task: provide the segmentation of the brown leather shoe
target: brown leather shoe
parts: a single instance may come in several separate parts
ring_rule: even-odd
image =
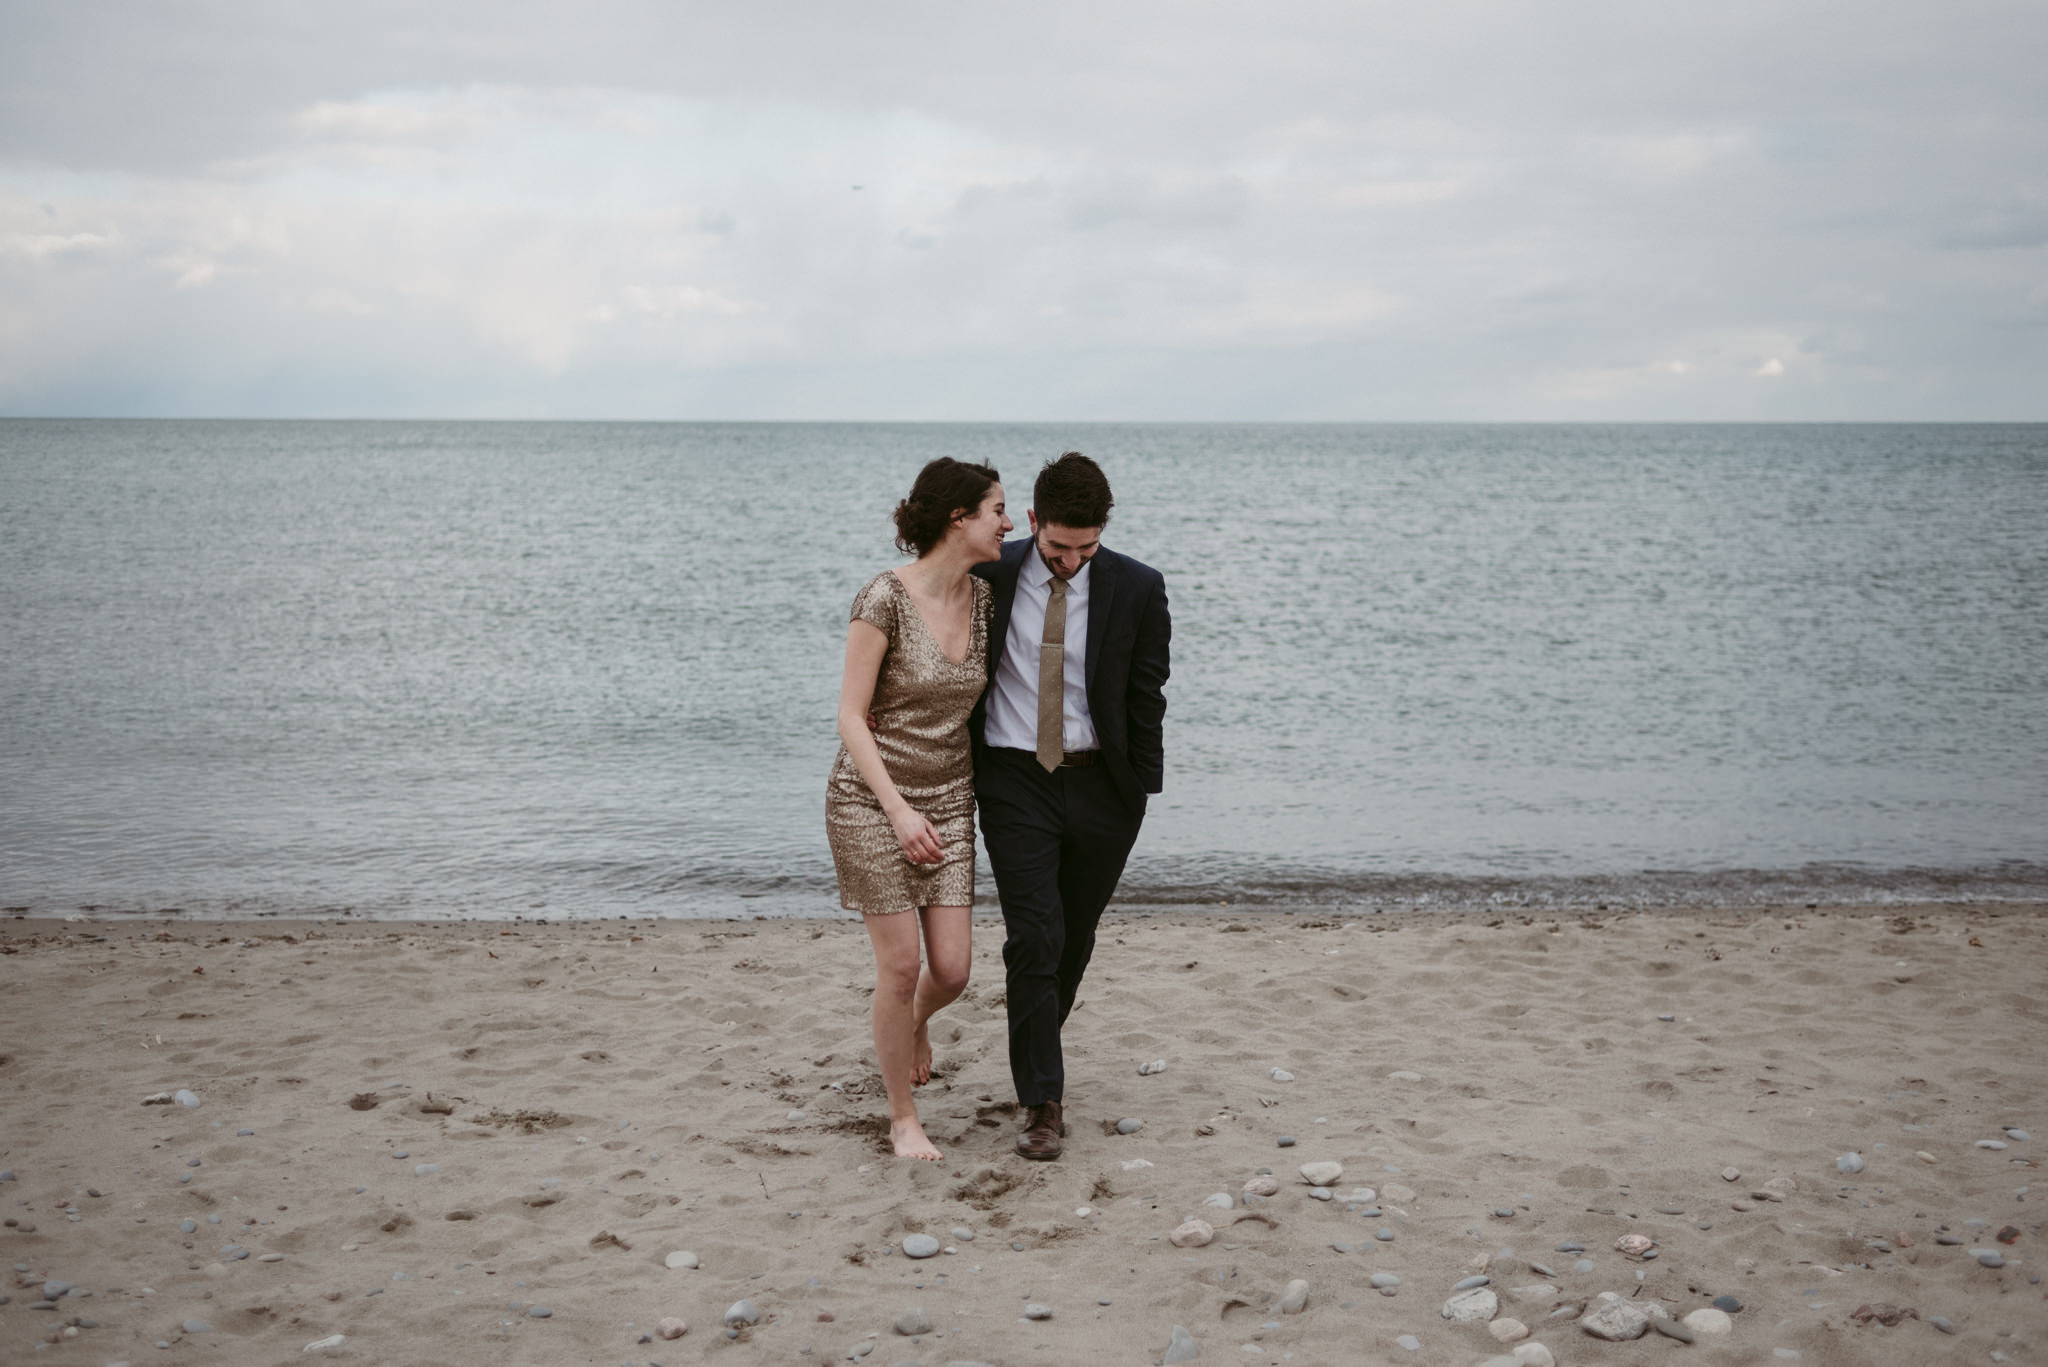
[[[1049,1160],[1059,1158],[1063,1148],[1061,1141],[1066,1132],[1061,1102],[1047,1102],[1030,1108],[1027,1113],[1026,1127],[1016,1140],[1016,1151],[1025,1158],[1035,1160]]]

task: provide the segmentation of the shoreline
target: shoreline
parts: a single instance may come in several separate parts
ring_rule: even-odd
[[[853,919],[442,921],[8,918],[0,921],[0,1161],[1,1247],[24,1266],[0,1309],[0,1356],[26,1358],[53,1332],[76,1361],[790,1362],[867,1361],[1159,1362],[1178,1324],[1209,1362],[1397,1361],[1467,1367],[1516,1347],[1512,1332],[1441,1315],[1460,1280],[1491,1277],[1492,1322],[1515,1320],[1560,1363],[1636,1363],[1666,1351],[1734,1364],[1797,1351],[1807,1364],[1977,1361],[2048,1337],[2035,1168],[2048,1137],[2048,904],[1280,913],[1241,907],[1111,913],[1069,1028],[1068,1154],[1050,1165],[1015,1157],[997,934],[977,934],[969,993],[933,1023],[939,1073],[919,1103],[945,1162],[885,1158],[865,1016],[872,961]],[[1596,1309],[1602,1291],[1685,1315],[1726,1294],[1742,1302],[1725,1336],[1607,1343],[1557,1308]],[[1208,1245],[1177,1249],[1166,1237],[1193,1216],[1216,1228]],[[1326,1160],[1344,1171],[1320,1201],[1296,1170]],[[913,1261],[901,1241],[927,1230],[953,1251]],[[720,1317],[743,1298],[761,1313],[729,1340]],[[1916,1313],[1889,1328],[1854,1313],[1887,1303]],[[640,1342],[669,1315],[689,1322],[681,1340]],[[1654,1259],[1614,1248],[1630,1232],[1655,1240]],[[1264,1167],[1280,1186],[1270,1198],[1241,1195]],[[1297,1279],[1309,1289],[1298,1314],[1279,1305]],[[185,1088],[201,1105],[143,1105]],[[42,1311],[44,1286],[75,1285]]]

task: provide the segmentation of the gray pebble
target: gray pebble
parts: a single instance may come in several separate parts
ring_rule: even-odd
[[[1275,1067],[1270,1070],[1269,1076],[1276,1082],[1290,1082],[1295,1080],[1295,1075],[1283,1068]]]
[[[1418,1351],[1421,1347],[1421,1341],[1414,1335],[1405,1334],[1398,1336],[1395,1340],[1396,1344],[1407,1351]]]
[[[934,1256],[940,1252],[940,1243],[935,1237],[920,1232],[906,1236],[902,1241],[900,1246],[904,1254],[914,1259],[922,1259]]]
[[[1449,1289],[1454,1293],[1490,1285],[1492,1279],[1485,1275],[1472,1275],[1457,1282]]]
[[[1296,1137],[1289,1135],[1284,1135],[1277,1138],[1277,1146],[1281,1148],[1287,1148],[1294,1147],[1297,1142]]]
[[[1839,1156],[1836,1161],[1836,1165],[1839,1171],[1846,1174],[1854,1174],[1862,1172],[1865,1166],[1864,1160],[1860,1153],[1852,1152]]]
[[[1169,1344],[1162,1358],[1162,1364],[1175,1364],[1196,1360],[1199,1356],[1199,1349],[1196,1341],[1185,1327],[1177,1324],[1172,1327]]]
[[[189,1168],[197,1168],[202,1166],[202,1160],[196,1157],[187,1160],[186,1165]]]
[[[1368,1282],[1372,1288],[1385,1290],[1396,1288],[1400,1285],[1401,1279],[1397,1274],[1386,1272],[1379,1272],[1371,1275]]]
[[[181,1174],[179,1178],[179,1184],[189,1184],[191,1180],[191,1173]]]
[[[1050,1307],[1040,1303],[1033,1302],[1026,1305],[1024,1310],[1025,1318],[1036,1321],[1042,1321],[1052,1319],[1054,1313]]]
[[[2026,1142],[2030,1139],[2030,1135],[2026,1130],[2014,1127],[2005,1127],[2003,1132],[2011,1141]]]
[[[1933,1316],[1928,1319],[1929,1324],[1943,1334],[1951,1335],[1955,1334],[1955,1326],[1951,1320],[1943,1316]]]
[[[1140,1076],[1149,1076],[1161,1074],[1166,1070],[1166,1060],[1158,1059],[1139,1065],[1138,1072]]]
[[[181,1220],[179,1228],[184,1234],[191,1234],[196,1232],[198,1226],[196,1222],[190,1219]]]
[[[1980,1149],[1997,1151],[2005,1149],[2007,1145],[2005,1141],[1986,1139],[1977,1141],[1975,1147]]]
[[[1965,1242],[1962,1238],[1953,1234],[1944,1233],[1936,1235],[1936,1244],[1944,1246],[1959,1246]]]
[[[1560,1275],[1544,1264],[1532,1261],[1529,1265],[1531,1271],[1542,1278],[1554,1280]]]
[[[182,1107],[195,1108],[201,1105],[200,1098],[188,1089],[179,1089],[173,1095],[173,1102]]]
[[[1683,1205],[1671,1204],[1663,1204],[1655,1207],[1656,1213],[1675,1216],[1686,1214],[1686,1209]]]
[[[1144,1123],[1142,1119],[1127,1117],[1117,1121],[1115,1128],[1118,1133],[1124,1135],[1136,1134],[1142,1127]]]
[[[51,1280],[45,1282],[42,1288],[44,1299],[51,1301],[59,1300],[73,1289],[73,1284],[57,1280]]]
[[[1584,1253],[1584,1247],[1582,1243],[1567,1241],[1554,1246],[1553,1252],[1562,1253]]]
[[[216,1225],[222,1222],[219,1213],[209,1214],[206,1218],[206,1223]]]
[[[1310,1199],[1326,1202],[1333,1200],[1334,1193],[1328,1187],[1311,1187],[1306,1194]]]
[[[930,1317],[922,1307],[913,1306],[902,1313],[895,1321],[894,1328],[898,1334],[906,1336],[916,1336],[931,1332],[933,1326]]]
[[[237,1130],[237,1137],[251,1137],[255,1135],[255,1130],[246,1128]]]
[[[414,1171],[416,1176],[423,1176],[435,1174],[438,1170],[437,1165],[432,1163],[423,1163],[415,1166]]]
[[[1737,1297],[1723,1294],[1714,1298],[1710,1303],[1713,1307],[1732,1315],[1742,1311],[1743,1305]]]
[[[552,1312],[550,1308],[538,1305],[533,1305],[527,1311],[528,1316],[537,1319],[551,1318]]]
[[[1574,1263],[1573,1271],[1580,1274],[1589,1273],[1595,1270],[1596,1264],[1592,1259],[1581,1258]]]
[[[17,1180],[14,1170],[10,1169],[0,1170],[0,1181],[12,1182]]]
[[[1666,1336],[1690,1345],[1696,1341],[1695,1331],[1680,1320],[1666,1317],[1653,1317],[1650,1322],[1653,1329]]]
[[[212,1327],[202,1319],[194,1318],[188,1318],[183,1321],[181,1327],[182,1331],[187,1334],[197,1334],[214,1332]]]
[[[1396,1236],[1394,1231],[1390,1228],[1383,1227],[1376,1230],[1374,1235],[1375,1239],[1381,1242],[1393,1242]]]
[[[751,1325],[758,1323],[761,1318],[761,1311],[752,1301],[743,1299],[736,1302],[725,1311],[721,1321],[728,1326]]]
[[[1495,1218],[1504,1219],[1512,1219],[1515,1213],[1512,1208],[1503,1207],[1494,1209],[1493,1214]]]
[[[87,1196],[94,1198],[99,1198],[103,1195],[97,1188],[87,1187]]]
[[[786,1113],[785,1122],[800,1122],[807,1119],[807,1113],[800,1109],[792,1109]]]
[[[1971,1254],[1981,1266],[1988,1268],[2000,1268],[2005,1265],[2002,1253],[1996,1249],[1980,1248],[1971,1250]]]
[[[1978,1218],[1964,1221],[1964,1227],[1971,1229],[1984,1229],[1989,1228],[1991,1223],[1988,1219]]]
[[[950,1236],[958,1242],[972,1242],[975,1237],[974,1230],[964,1226],[955,1226],[950,1231]]]

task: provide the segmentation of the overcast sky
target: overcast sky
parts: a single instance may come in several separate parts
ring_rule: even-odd
[[[0,0],[0,413],[108,415],[1020,419],[2048,419],[2048,3],[1751,0],[1341,3],[1086,0],[1082,3],[348,3]]]

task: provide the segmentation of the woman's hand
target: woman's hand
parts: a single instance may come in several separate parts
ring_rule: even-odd
[[[902,853],[913,863],[932,865],[942,862],[943,854],[936,830],[930,821],[907,804],[903,804],[889,816]]]

